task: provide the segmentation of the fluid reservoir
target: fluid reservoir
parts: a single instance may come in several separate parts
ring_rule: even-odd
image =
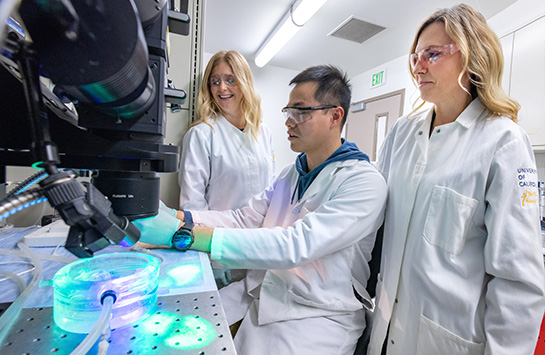
[[[95,256],[91,258],[82,259],[65,266],[56,273],[53,281],[54,291],[54,307],[53,312],[55,324],[64,330],[75,333],[88,333],[94,326],[102,310],[101,298],[106,294],[114,293],[116,299],[113,305],[110,323],[111,328],[119,328],[133,323],[146,317],[154,312],[157,302],[157,294],[160,262],[157,258],[143,253],[123,252]]]

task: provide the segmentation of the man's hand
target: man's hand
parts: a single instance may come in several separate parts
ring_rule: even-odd
[[[168,212],[168,207],[159,209],[158,215],[150,218],[135,220],[131,222],[140,230],[141,234],[139,242],[149,244],[171,246],[171,240],[174,233],[178,230],[182,223],[179,219]]]

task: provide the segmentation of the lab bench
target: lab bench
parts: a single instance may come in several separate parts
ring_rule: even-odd
[[[160,354],[231,355],[236,353],[207,254],[194,251],[180,252],[170,249],[140,250],[156,257],[161,261],[157,304],[152,314],[131,324],[110,331],[107,354]],[[42,257],[42,281],[30,295],[6,338],[0,346],[0,354],[43,354],[47,353],[70,354],[88,334],[70,333],[56,325],[53,319],[53,288],[50,281],[58,270],[71,260],[78,260],[60,245],[52,246],[51,240],[55,240],[53,234],[49,242],[40,247],[31,247],[33,251]],[[33,269],[20,257],[8,254],[12,251],[17,251],[17,242],[25,237],[29,238],[25,244],[35,245],[40,244],[40,236],[51,232],[55,228],[69,228],[60,221],[53,226],[22,228],[0,228],[0,270],[7,271],[18,274],[28,283],[32,276]],[[2,316],[20,292],[15,283],[0,276],[0,316]],[[123,248],[117,245],[112,245],[94,254],[99,255],[110,253],[130,252],[128,248]],[[99,354],[98,341],[87,354]],[[63,263],[52,259],[61,259]]]

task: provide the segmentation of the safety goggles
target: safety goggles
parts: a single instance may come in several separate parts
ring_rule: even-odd
[[[337,107],[337,105],[321,105],[323,106],[306,107],[286,106],[281,110],[286,120],[292,120],[295,124],[299,124],[309,120],[312,116],[312,112],[317,110],[321,110],[333,108]]]
[[[227,86],[234,86],[237,84],[236,77],[233,75],[226,75],[223,77],[211,77],[209,82],[211,86],[218,87],[220,86],[223,81]]]
[[[431,46],[416,53],[410,54],[409,58],[411,67],[414,72],[415,67],[422,61],[428,65],[432,65],[434,64],[443,57],[456,53],[460,48],[455,44],[448,44],[441,46]]]

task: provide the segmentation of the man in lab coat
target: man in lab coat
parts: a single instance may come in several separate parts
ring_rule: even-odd
[[[357,341],[365,327],[365,308],[371,308],[371,301],[365,287],[369,274],[368,264],[378,228],[382,223],[386,197],[386,184],[382,177],[369,162],[368,158],[355,145],[340,137],[351,99],[350,86],[344,73],[332,66],[316,66],[305,70],[292,79],[288,105],[283,110],[291,150],[301,153],[294,164],[285,168],[269,188],[252,198],[246,206],[236,210],[178,212],[178,218],[198,224],[191,231],[193,238],[183,247],[208,252],[212,259],[228,269],[250,269],[246,278],[219,291],[230,324],[243,319],[234,340],[238,355],[281,354],[353,354]],[[141,242],[176,246],[172,236],[185,227],[173,215],[162,209],[156,218],[134,222],[142,231]],[[359,294],[361,302],[354,295]]]

